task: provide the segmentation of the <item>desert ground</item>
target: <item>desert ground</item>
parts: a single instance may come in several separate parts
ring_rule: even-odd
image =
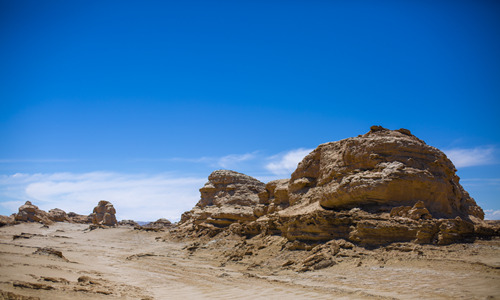
[[[285,249],[283,238],[278,236],[257,237],[250,239],[228,235],[197,239],[186,239],[171,235],[168,231],[148,232],[124,226],[114,228],[89,230],[89,225],[65,223],[44,226],[38,223],[23,223],[0,228],[0,298],[7,299],[294,299],[500,299],[500,239],[478,240],[474,243],[443,246],[404,244],[395,244],[374,249],[366,249],[355,246],[342,248],[331,266],[315,270],[303,270],[293,265],[310,255],[309,251]]]

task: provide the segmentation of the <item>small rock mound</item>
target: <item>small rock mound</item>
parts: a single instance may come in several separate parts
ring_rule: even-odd
[[[97,225],[114,226],[118,224],[115,214],[116,214],[116,211],[113,206],[109,201],[101,200],[98,204],[94,209],[92,215],[92,224]]]
[[[70,222],[70,220],[66,212],[61,209],[57,208],[49,210],[48,214],[50,219],[55,222]]]
[[[130,226],[134,227],[139,226],[139,224],[133,220],[122,220],[118,222],[118,225],[123,226]]]
[[[69,212],[67,215],[70,221],[71,222],[81,224],[92,224],[92,214],[88,215],[81,215],[74,212]]]
[[[15,215],[10,216],[6,216],[0,215],[0,227],[12,225],[14,225],[16,221],[15,220]]]
[[[161,218],[157,220],[158,221],[148,223],[148,224],[141,226],[137,225],[136,224],[135,229],[139,230],[152,231],[161,231],[167,228],[168,228],[172,227],[172,223],[168,220],[164,218]]]

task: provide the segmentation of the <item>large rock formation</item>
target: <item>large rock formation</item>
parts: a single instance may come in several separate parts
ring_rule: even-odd
[[[290,179],[272,181],[265,185],[253,178],[236,172],[220,170],[211,174],[208,182],[201,190],[201,199],[194,209],[183,214],[179,228],[199,232],[205,229],[214,234],[227,227],[233,232],[241,235],[252,236],[259,234],[280,234],[289,240],[310,243],[324,242],[333,239],[345,239],[361,245],[375,246],[396,242],[405,242],[447,244],[454,242],[472,240],[480,231],[482,236],[498,233],[482,222],[484,215],[482,210],[461,186],[454,165],[443,152],[426,144],[405,129],[390,130],[374,125],[369,132],[360,136],[320,145],[302,160]]]
[[[118,224],[116,217],[115,218],[116,211],[111,203],[107,201],[103,200],[101,200],[95,208],[94,208],[92,216],[92,223],[96,225],[114,226]]]
[[[458,216],[466,219],[470,215],[483,219],[484,215],[482,210],[461,186],[453,164],[444,153],[412,135],[409,130],[403,129],[393,131],[374,125],[367,134],[321,145],[305,157],[291,177],[290,186],[290,199],[292,204],[305,201],[309,203],[318,202],[326,209],[336,209],[373,206],[379,209],[401,206],[412,206],[421,200],[434,217],[451,218]]]

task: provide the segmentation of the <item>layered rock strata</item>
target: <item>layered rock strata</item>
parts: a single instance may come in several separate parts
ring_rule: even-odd
[[[215,234],[226,229],[240,235],[251,236],[262,234],[280,234],[292,242],[319,243],[334,239],[343,239],[365,246],[376,246],[396,242],[447,244],[460,241],[468,241],[479,235],[484,237],[498,234],[498,229],[489,228],[483,220],[484,212],[462,187],[453,164],[444,153],[420,140],[405,129],[390,130],[374,125],[368,133],[355,137],[320,145],[303,159],[289,179],[276,180],[265,184],[249,176],[232,171],[222,170],[213,172],[209,177],[209,181],[201,190],[201,199],[193,210],[183,214],[179,229],[197,232],[203,231]]]

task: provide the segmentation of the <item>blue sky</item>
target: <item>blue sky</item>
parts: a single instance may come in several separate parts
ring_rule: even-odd
[[[407,128],[429,144],[445,151],[456,164],[463,185],[487,212],[489,218],[500,218],[500,121],[500,3],[494,1],[13,1],[0,0],[0,214],[12,214],[23,201],[30,200],[45,210],[57,207],[87,215],[101,198],[112,201],[117,209],[119,219],[152,220],[165,217],[175,220],[198,201],[200,188],[212,170],[226,167],[265,180],[288,177],[303,155],[320,144],[366,133],[371,125],[378,124],[391,129]]]

